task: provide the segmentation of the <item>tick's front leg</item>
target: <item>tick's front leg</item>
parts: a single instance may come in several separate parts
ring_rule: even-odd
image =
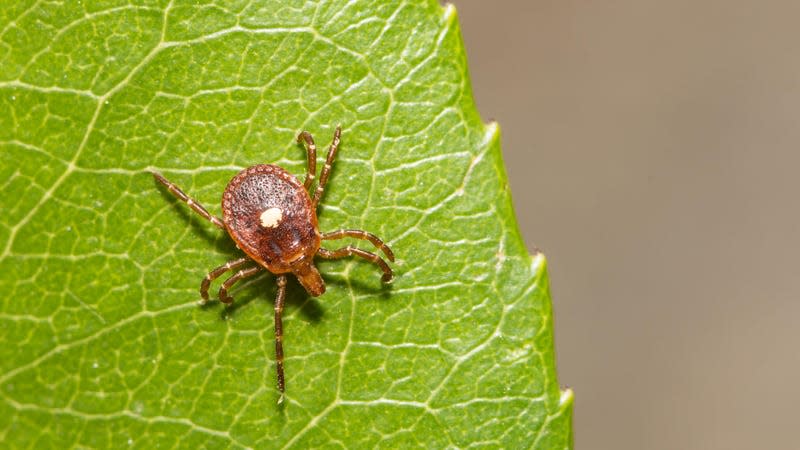
[[[199,203],[187,195],[176,185],[165,178],[157,172],[151,172],[154,178],[168,189],[175,197],[188,204],[189,207],[204,218],[212,223],[220,229],[225,229],[225,227],[222,220],[212,215]]]

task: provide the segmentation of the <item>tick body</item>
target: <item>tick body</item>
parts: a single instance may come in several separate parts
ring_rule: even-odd
[[[307,191],[297,179],[280,167],[272,165],[256,165],[242,171],[231,180],[224,193],[222,203],[223,221],[228,232],[240,248],[254,261],[275,275],[293,272],[302,285],[314,297],[324,293],[325,285],[313,264],[313,258],[319,250],[321,241],[316,214]]]
[[[275,334],[277,381],[281,395],[285,391],[282,318],[287,274],[294,274],[300,283],[311,296],[319,296],[325,292],[325,284],[314,263],[314,258],[337,259],[356,255],[375,264],[383,271],[382,281],[389,283],[393,277],[393,272],[384,259],[374,253],[352,246],[329,250],[321,247],[322,241],[349,237],[368,241],[384,254],[389,261],[394,261],[393,252],[380,238],[363,230],[343,229],[327,233],[319,232],[316,210],[328,180],[340,139],[341,129],[337,127],[313,196],[309,193],[316,177],[316,147],[311,135],[303,130],[296,139],[305,144],[308,162],[306,177],[303,183],[279,166],[266,164],[253,166],[239,172],[228,184],[222,198],[222,219],[213,216],[200,204],[188,196],[176,185],[157,173],[152,173],[156,180],[205,219],[227,232],[246,256],[226,263],[209,272],[201,283],[200,292],[203,301],[207,301],[210,282],[230,271],[240,269],[222,283],[218,295],[221,302],[229,304],[234,301],[227,292],[236,282],[265,270],[275,275],[278,288],[275,304]]]

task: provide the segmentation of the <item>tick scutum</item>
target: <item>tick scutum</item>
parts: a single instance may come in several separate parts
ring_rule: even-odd
[[[311,205],[310,197],[297,178],[278,166],[266,164],[253,166],[242,171],[231,180],[224,192],[222,202],[223,220],[228,232],[240,248],[254,260],[276,274],[291,272],[295,263],[305,259],[310,260],[320,247],[320,239],[316,214]]]

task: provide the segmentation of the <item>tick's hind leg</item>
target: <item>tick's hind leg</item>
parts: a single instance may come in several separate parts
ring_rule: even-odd
[[[200,292],[203,303],[207,302],[209,298],[208,292],[211,282],[226,272],[230,270],[236,269],[247,263],[250,259],[246,258],[241,258],[239,259],[230,261],[216,268],[207,274],[201,283]]]
[[[285,275],[279,275],[277,278],[277,284],[278,288],[274,308],[274,319],[275,337],[276,359],[277,381],[281,395],[279,403],[283,401],[283,394],[285,391],[284,366],[284,356],[282,342],[283,337],[282,322],[282,315],[285,299],[285,294],[287,279]]]
[[[233,302],[233,298],[228,294],[228,290],[237,282],[242,279],[247,278],[254,275],[263,269],[261,266],[255,266],[246,269],[242,269],[224,281],[219,290],[219,298],[222,303],[229,304]]]
[[[151,172],[155,179],[162,184],[176,197],[186,203],[197,213],[221,229],[225,228],[222,220],[212,215],[200,204],[188,196],[176,185],[165,178],[157,172]]]
[[[379,238],[373,234],[362,230],[348,229],[343,229],[321,234],[321,240],[333,240],[340,239],[344,237],[351,237],[366,240],[372,243],[377,248],[383,252],[390,261],[394,262],[395,258],[391,249]]]
[[[314,181],[316,174],[316,147],[312,135],[307,131],[302,131],[297,137],[297,143],[305,142],[307,153],[307,171],[306,178],[304,182],[304,187],[307,191]]]
[[[376,254],[351,246],[344,247],[334,250],[329,250],[322,248],[319,249],[317,254],[321,257],[327,259],[340,259],[352,255],[360,257],[369,261],[379,266],[383,272],[382,282],[386,283],[391,282],[393,278],[393,274],[392,270],[385,261]]]

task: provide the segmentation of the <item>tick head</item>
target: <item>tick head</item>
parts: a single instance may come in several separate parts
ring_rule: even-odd
[[[317,297],[324,293],[326,288],[323,280],[319,272],[311,260],[306,260],[301,263],[293,267],[293,272],[300,283],[308,293],[310,296]]]

